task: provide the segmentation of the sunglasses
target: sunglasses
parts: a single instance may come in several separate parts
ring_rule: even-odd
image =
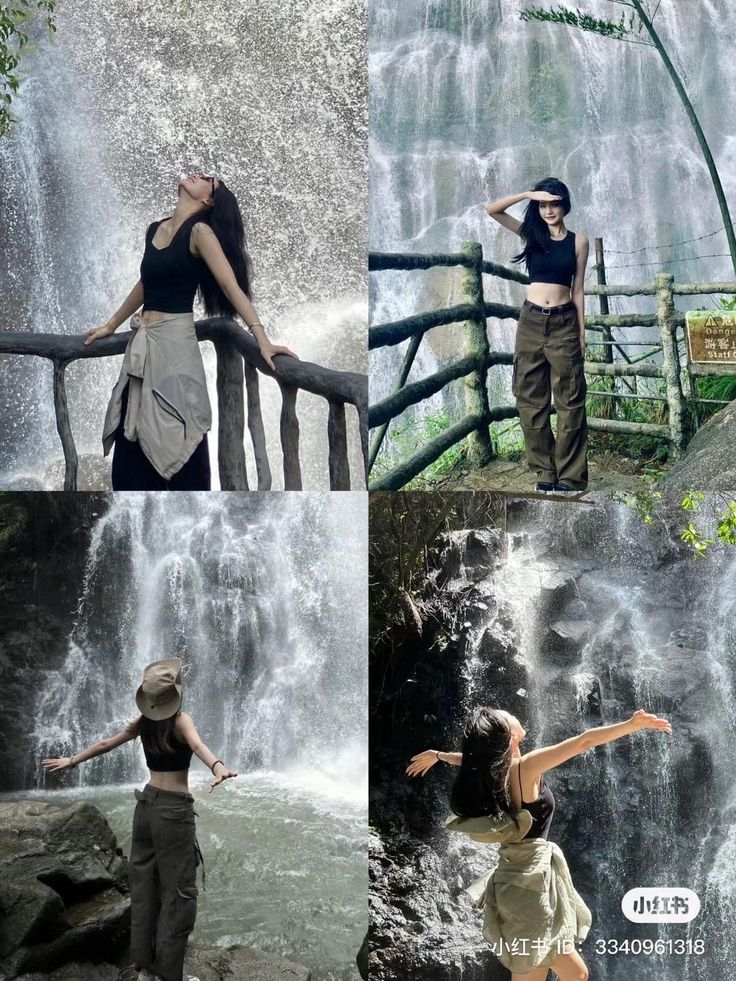
[[[214,198],[216,189],[215,184],[216,178],[213,176],[208,176],[201,174],[195,174],[195,176],[203,180],[211,182],[212,186],[212,191],[211,200],[215,199]]]

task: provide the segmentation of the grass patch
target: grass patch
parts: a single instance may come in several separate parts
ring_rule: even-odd
[[[407,459],[448,428],[452,424],[447,411],[441,410],[392,426],[387,435],[394,449],[390,459],[379,455],[372,470],[372,477],[382,477],[395,468],[399,462]],[[404,489],[422,489],[423,484],[446,476],[462,465],[465,460],[465,440],[448,449],[435,461],[410,482]]]

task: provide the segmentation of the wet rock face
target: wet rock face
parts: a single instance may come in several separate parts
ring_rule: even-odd
[[[84,504],[79,504],[69,495],[46,494],[18,496],[7,494],[0,520],[3,547],[0,551],[0,785],[0,793],[35,785],[41,762],[34,754],[34,726],[40,673],[61,667],[67,652],[67,640],[78,612],[79,597],[77,586],[83,577],[86,547],[94,515],[105,510],[108,505],[103,495],[84,495]],[[15,517],[7,513],[14,501],[18,502]]]
[[[409,756],[425,748],[460,749],[460,724],[470,706],[489,703],[517,714],[529,732],[528,748],[555,743],[592,727],[624,720],[639,706],[672,718],[673,738],[647,731],[590,752],[549,774],[557,805],[550,836],[565,850],[576,887],[592,909],[597,936],[616,935],[620,916],[618,885],[636,874],[644,880],[686,883],[706,894],[709,868],[724,839],[723,808],[732,778],[716,760],[727,719],[717,724],[725,647],[733,644],[732,613],[724,622],[732,640],[713,632],[719,613],[717,574],[709,580],[705,565],[684,554],[675,536],[625,524],[626,512],[613,515],[602,508],[577,509],[565,526],[534,525],[535,510],[523,505],[510,523],[507,566],[494,554],[470,567],[451,549],[446,631],[455,638],[441,660],[430,638],[413,658],[411,674],[372,720],[371,825],[377,830],[370,847],[371,977],[386,981],[420,978],[432,981],[508,978],[481,939],[481,915],[466,902],[462,889],[495,861],[493,848],[468,842],[462,851],[444,830],[452,768],[437,763],[426,777],[409,782],[402,775]],[[626,981],[630,967],[602,959],[586,946],[591,976]],[[648,966],[640,981],[660,981],[669,968],[659,963]],[[644,926],[629,925],[628,937],[649,937]],[[701,854],[704,834],[709,842],[701,866],[694,867],[693,856]],[[531,600],[519,599],[528,582]],[[491,570],[477,579],[474,569]],[[662,841],[667,840],[665,872]]]
[[[449,977],[462,977],[464,981],[505,981],[507,974],[481,938],[482,918],[462,892],[465,883],[481,874],[494,862],[491,849],[479,860],[478,849],[451,847],[446,854],[408,835],[391,839],[372,834],[369,845],[370,911],[372,925],[370,937],[369,973],[370,979],[420,979],[428,981],[443,981]]]
[[[9,978],[53,968],[77,959],[106,960],[126,943],[129,924],[129,905],[127,881],[127,863],[106,820],[95,807],[82,802],[63,808],[44,802],[25,801],[0,804],[0,971]]]
[[[25,974],[18,977],[17,981],[121,981],[121,970],[112,964],[90,964],[78,962],[73,962],[49,973],[39,973]]]

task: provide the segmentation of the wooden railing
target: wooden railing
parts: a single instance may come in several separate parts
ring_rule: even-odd
[[[271,490],[272,482],[259,390],[259,371],[275,378],[281,389],[280,438],[283,456],[284,486],[286,490],[301,490],[302,482],[299,449],[299,421],[297,413],[297,397],[300,389],[320,396],[328,402],[327,432],[330,490],[350,490],[346,409],[347,403],[355,406],[364,462],[367,462],[368,439],[367,416],[367,377],[357,373],[330,370],[319,365],[285,356],[276,357],[274,373],[265,362],[254,339],[231,319],[219,317],[195,322],[197,339],[213,341],[217,358],[218,435],[218,469],[222,490],[248,490],[244,441],[245,417],[244,405],[247,400],[247,423],[254,451],[258,490]],[[72,361],[123,354],[131,332],[112,335],[85,347],[81,335],[64,335],[24,332],[0,332],[0,354],[33,355],[52,361],[55,416],[65,460],[64,490],[77,490],[78,457],[70,423],[64,371]],[[100,421],[105,411],[101,405]]]
[[[528,285],[528,276],[484,259],[481,243],[466,243],[458,254],[369,253],[369,271],[429,269],[440,266],[463,266],[465,303],[370,327],[369,349],[395,345],[409,340],[392,393],[369,408],[369,427],[376,430],[370,445],[367,467],[372,470],[392,418],[439,392],[452,381],[465,377],[465,415],[389,472],[369,482],[372,490],[397,490],[414,478],[454,445],[467,438],[467,457],[471,467],[484,466],[494,455],[489,429],[491,423],[519,416],[515,406],[490,407],[488,398],[487,371],[494,366],[513,364],[513,353],[490,350],[485,318],[518,320],[521,308],[484,300],[483,274]],[[647,285],[591,285],[584,291],[591,296],[655,296],[658,310],[653,314],[623,314],[595,313],[586,315],[586,330],[602,333],[600,344],[616,346],[625,359],[621,362],[585,361],[587,376],[661,378],[665,384],[665,396],[605,391],[588,393],[614,398],[632,398],[667,402],[669,412],[667,425],[588,417],[588,428],[607,432],[655,436],[667,439],[675,459],[681,452],[686,442],[681,364],[677,331],[684,330],[685,315],[674,308],[674,295],[736,294],[736,282],[675,284],[673,275],[661,272]],[[465,356],[446,365],[428,377],[406,384],[423,337],[434,327],[464,321]],[[622,348],[634,342],[612,340],[612,329],[658,327],[660,341],[639,357],[628,357]],[[685,359],[689,375],[720,375],[736,373],[736,366],[693,364]],[[654,356],[661,356],[661,363],[641,363]]]

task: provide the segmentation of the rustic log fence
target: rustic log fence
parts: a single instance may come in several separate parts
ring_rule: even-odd
[[[369,253],[369,271],[425,270],[437,267],[464,267],[463,291],[466,302],[370,327],[369,350],[409,342],[392,392],[368,409],[369,428],[375,430],[368,453],[369,474],[373,467],[391,421],[408,408],[440,392],[449,383],[464,377],[466,386],[464,416],[386,474],[369,482],[373,490],[398,490],[429,466],[452,446],[467,438],[468,461],[476,468],[492,460],[494,453],[489,430],[490,424],[519,416],[514,406],[491,407],[488,400],[487,372],[492,366],[513,364],[513,353],[490,350],[485,318],[518,320],[521,308],[485,300],[483,274],[528,285],[528,276],[484,259],[480,243],[466,242],[458,254]],[[736,374],[736,365],[692,363],[680,354],[678,329],[684,333],[685,315],[674,307],[675,295],[736,294],[736,282],[676,284],[671,273],[657,272],[652,283],[641,285],[607,285],[604,278],[601,246],[597,251],[599,261],[598,284],[586,287],[585,294],[600,297],[602,312],[586,314],[586,330],[601,334],[601,339],[589,342],[588,348],[600,346],[608,352],[602,361],[585,361],[585,374],[636,382],[637,377],[663,380],[665,395],[642,394],[633,387],[627,392],[588,390],[593,396],[661,401],[669,406],[667,424],[645,423],[588,416],[588,428],[611,433],[653,436],[668,440],[673,458],[680,456],[686,442],[683,380],[689,396],[691,376]],[[437,326],[463,322],[467,353],[426,378],[406,384],[424,335]],[[609,314],[607,301],[610,296],[655,296],[658,310],[652,314]],[[613,330],[637,328],[658,328],[659,343],[614,340]],[[629,356],[623,348],[641,345],[649,349],[636,356]],[[613,361],[614,348],[621,353],[623,361]],[[661,356],[661,363],[642,363],[655,356]]]
[[[319,365],[285,356],[276,356],[274,373],[263,359],[255,339],[230,318],[216,317],[195,322],[198,341],[213,341],[217,360],[218,435],[218,470],[222,490],[248,490],[244,441],[245,407],[247,403],[247,423],[253,447],[258,491],[271,490],[272,480],[259,389],[259,372],[275,378],[281,390],[280,436],[285,490],[302,490],[302,481],[299,448],[298,394],[301,389],[320,396],[328,402],[327,442],[330,490],[350,490],[346,405],[353,405],[357,413],[363,459],[367,467],[368,439],[367,410],[367,377],[357,373],[331,370]],[[65,382],[66,367],[75,360],[122,355],[131,336],[129,332],[112,335],[85,347],[82,336],[24,332],[0,332],[0,354],[31,355],[48,359],[53,365],[54,406],[57,427],[65,459],[64,490],[77,490],[78,457],[71,428]],[[100,406],[100,425],[105,407]]]

